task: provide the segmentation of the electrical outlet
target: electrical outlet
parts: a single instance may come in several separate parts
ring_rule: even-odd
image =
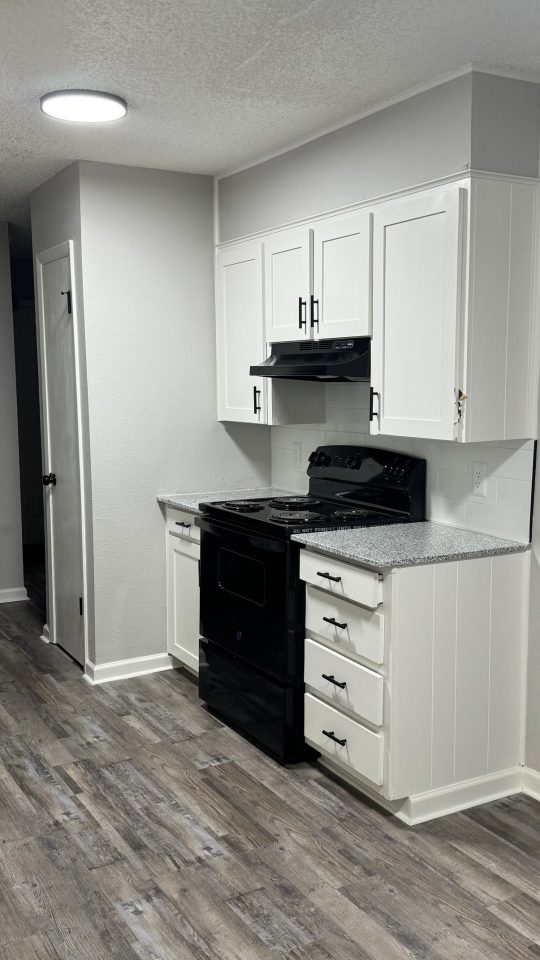
[[[487,463],[478,461],[472,463],[472,491],[475,496],[487,497]]]
[[[301,442],[295,440],[292,445],[292,462],[293,468],[301,468],[302,464],[302,451]]]

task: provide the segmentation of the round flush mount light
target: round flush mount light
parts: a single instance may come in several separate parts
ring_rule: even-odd
[[[127,114],[127,105],[126,101],[115,95],[104,92],[87,90],[74,90],[70,89],[48,93],[41,97],[40,102],[41,110],[49,116],[66,121],[81,123],[99,123],[108,122],[120,119]]]

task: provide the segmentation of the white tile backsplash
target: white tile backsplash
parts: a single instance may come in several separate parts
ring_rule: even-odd
[[[524,542],[529,540],[530,514],[534,452],[534,444],[532,440],[463,444],[439,441],[369,435],[368,411],[364,401],[368,395],[364,384],[327,384],[327,421],[314,426],[271,427],[272,467],[271,485],[300,493],[307,492],[307,470],[309,453],[317,446],[323,444],[355,444],[376,446],[424,457],[427,461],[427,514],[430,519]],[[476,461],[487,463],[487,497],[480,497],[472,493],[472,464]],[[292,445],[294,441],[301,443],[302,463],[300,468],[293,468]]]

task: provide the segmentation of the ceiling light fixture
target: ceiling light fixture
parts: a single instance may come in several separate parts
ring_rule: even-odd
[[[104,92],[87,90],[70,90],[49,92],[40,98],[41,110],[49,116],[66,121],[81,123],[102,123],[120,119],[127,114],[127,105],[126,101],[115,95]]]

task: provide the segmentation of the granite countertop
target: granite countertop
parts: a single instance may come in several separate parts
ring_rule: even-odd
[[[184,493],[158,496],[157,500],[161,504],[195,514],[199,513],[199,504],[207,502],[216,502],[224,500],[235,500],[280,497],[290,495],[290,491],[267,487],[236,490],[230,490],[196,493]]]
[[[302,533],[291,536],[293,540],[314,550],[336,558],[381,569],[492,556],[529,550],[530,545],[496,537],[437,522],[419,522],[358,528],[353,528],[317,533]]]

